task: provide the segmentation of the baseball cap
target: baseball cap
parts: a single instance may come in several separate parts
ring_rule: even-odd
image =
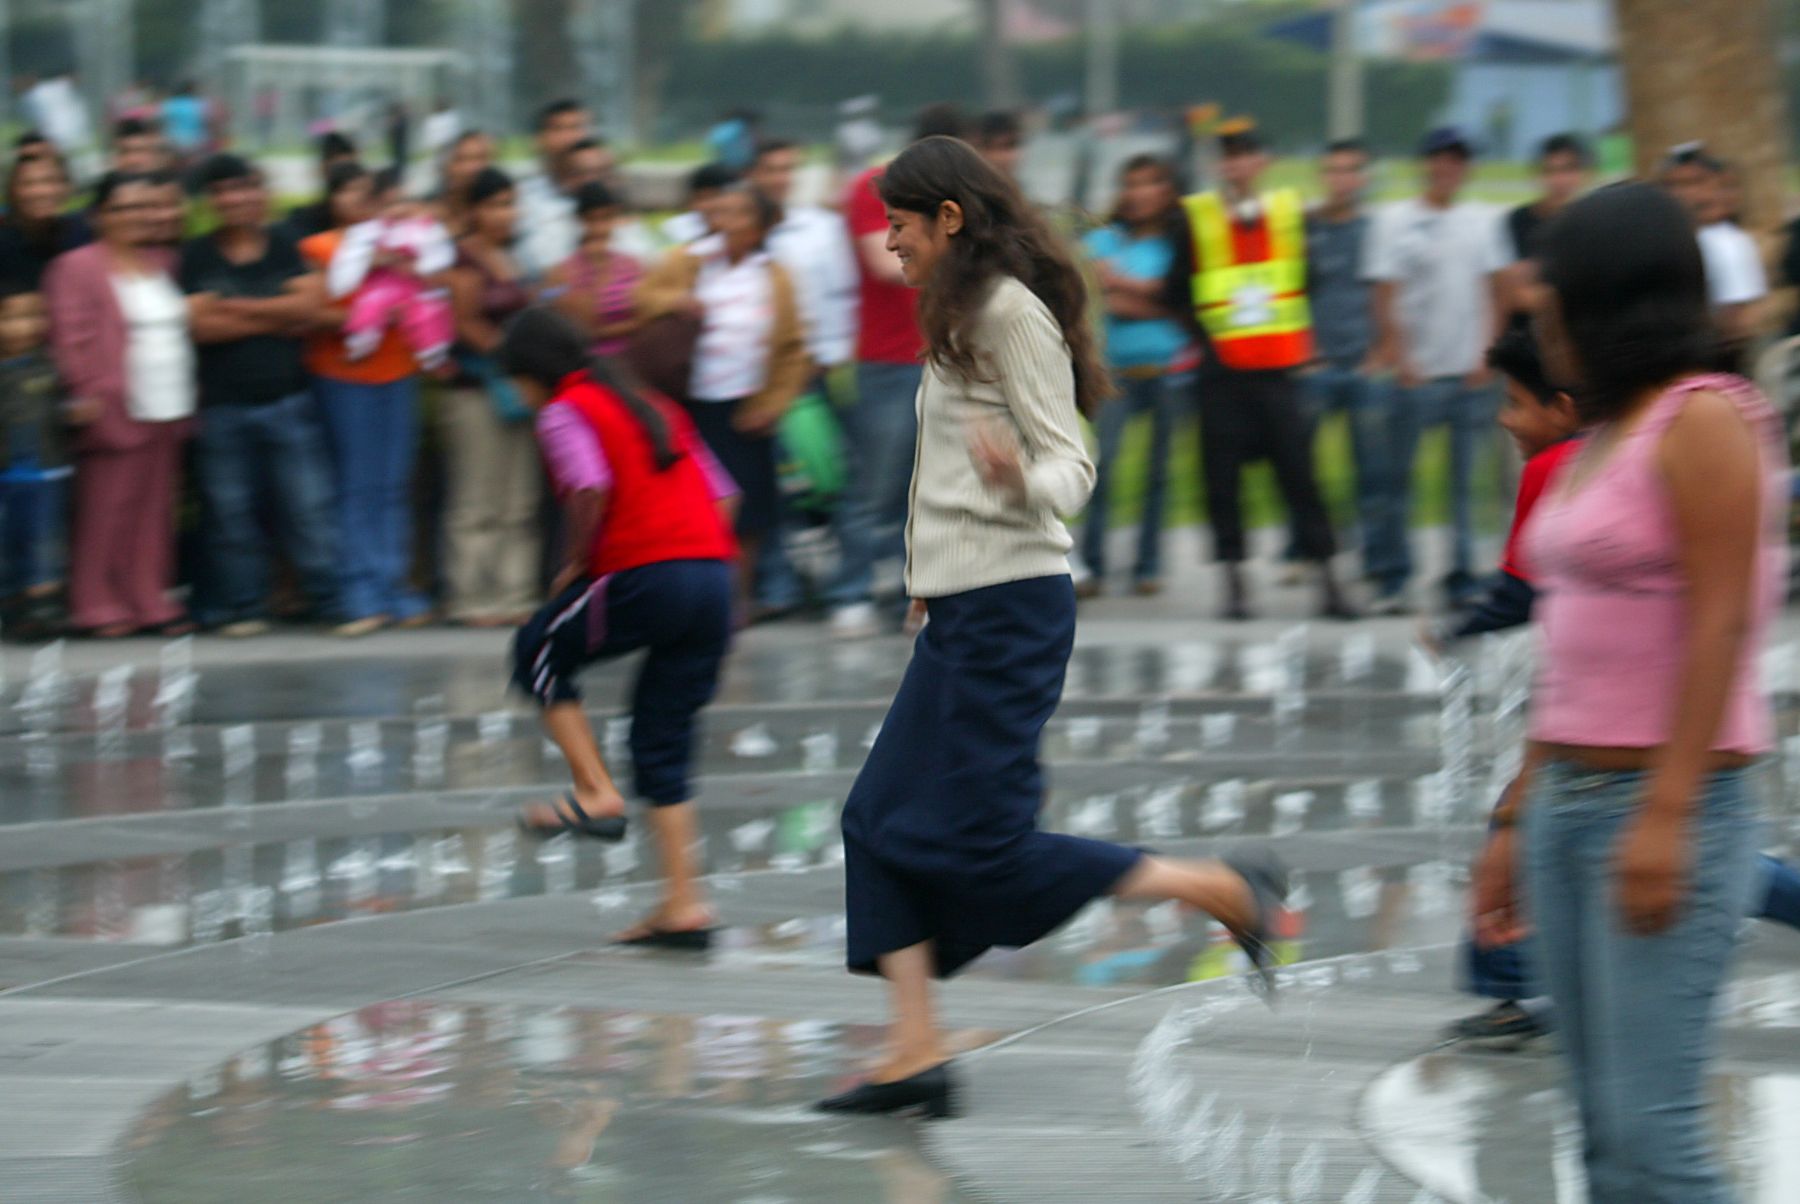
[[[1447,153],[1459,154],[1466,158],[1472,158],[1476,151],[1474,142],[1458,126],[1441,126],[1433,129],[1426,134],[1420,143],[1419,156],[1423,158]]]

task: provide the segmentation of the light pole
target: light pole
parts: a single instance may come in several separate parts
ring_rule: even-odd
[[[1119,59],[1119,39],[1115,0],[1085,0],[1085,22],[1087,35],[1084,108],[1089,121],[1118,107]]]
[[[1356,0],[1334,0],[1332,18],[1328,102],[1328,134],[1334,140],[1361,136],[1365,131],[1363,65],[1356,25]]]

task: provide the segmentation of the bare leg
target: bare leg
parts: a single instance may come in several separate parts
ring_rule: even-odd
[[[715,919],[698,886],[694,854],[698,838],[697,812],[692,801],[675,805],[649,807],[645,814],[656,841],[663,880],[663,896],[658,906],[639,926],[620,934],[621,938],[639,935],[646,929],[680,932],[710,927]]]
[[[570,768],[576,800],[588,815],[595,818],[622,816],[626,811],[625,801],[615,785],[605,765],[584,710],[578,701],[553,703],[542,711],[541,718],[546,733],[557,746]],[[559,822],[557,809],[549,804],[534,804],[524,808],[523,819],[532,826],[551,827]]]
[[[1250,886],[1238,872],[1218,860],[1190,860],[1145,856],[1120,882],[1112,894],[1121,899],[1178,900],[1205,912],[1235,931],[1243,931],[1253,926],[1256,919],[1256,903]]]
[[[886,1083],[908,1078],[949,1060],[937,1023],[931,983],[932,949],[930,942],[923,942],[878,957],[878,967],[888,984],[893,1018],[890,1029],[890,1047],[887,1059],[871,1075],[871,1082]]]

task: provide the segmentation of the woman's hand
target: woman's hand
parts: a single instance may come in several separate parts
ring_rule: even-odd
[[[1492,829],[1475,863],[1471,893],[1472,926],[1477,945],[1490,948],[1514,943],[1528,934],[1529,928],[1524,918],[1522,902],[1518,888],[1518,853],[1515,827],[1508,826]]]
[[[96,400],[89,398],[70,398],[63,407],[63,414],[66,422],[72,426],[80,427],[89,425],[98,420],[101,413],[101,404]]]
[[[1689,860],[1685,823],[1679,811],[1672,815],[1648,801],[1626,825],[1615,851],[1617,898],[1625,928],[1634,934],[1644,936],[1655,935],[1673,924],[1687,895]]]
[[[909,603],[908,611],[903,626],[903,632],[908,636],[916,635],[925,625],[928,619],[927,603],[925,599],[919,598],[912,598]]]
[[[968,427],[968,442],[973,463],[985,483],[1008,494],[1021,503],[1026,498],[1026,484],[1023,464],[1016,437],[996,421],[975,422]]]

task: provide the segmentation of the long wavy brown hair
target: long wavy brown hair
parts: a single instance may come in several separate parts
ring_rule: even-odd
[[[890,163],[878,180],[878,192],[889,207],[935,218],[945,201],[954,201],[963,213],[963,228],[953,236],[920,293],[918,318],[931,362],[971,380],[991,381],[991,368],[979,364],[968,336],[997,279],[1011,275],[1023,283],[1050,309],[1072,354],[1076,405],[1090,415],[1113,390],[1098,353],[1088,311],[1086,284],[1067,247],[1011,180],[985,161],[970,145],[956,138],[935,135],[915,143]]]

